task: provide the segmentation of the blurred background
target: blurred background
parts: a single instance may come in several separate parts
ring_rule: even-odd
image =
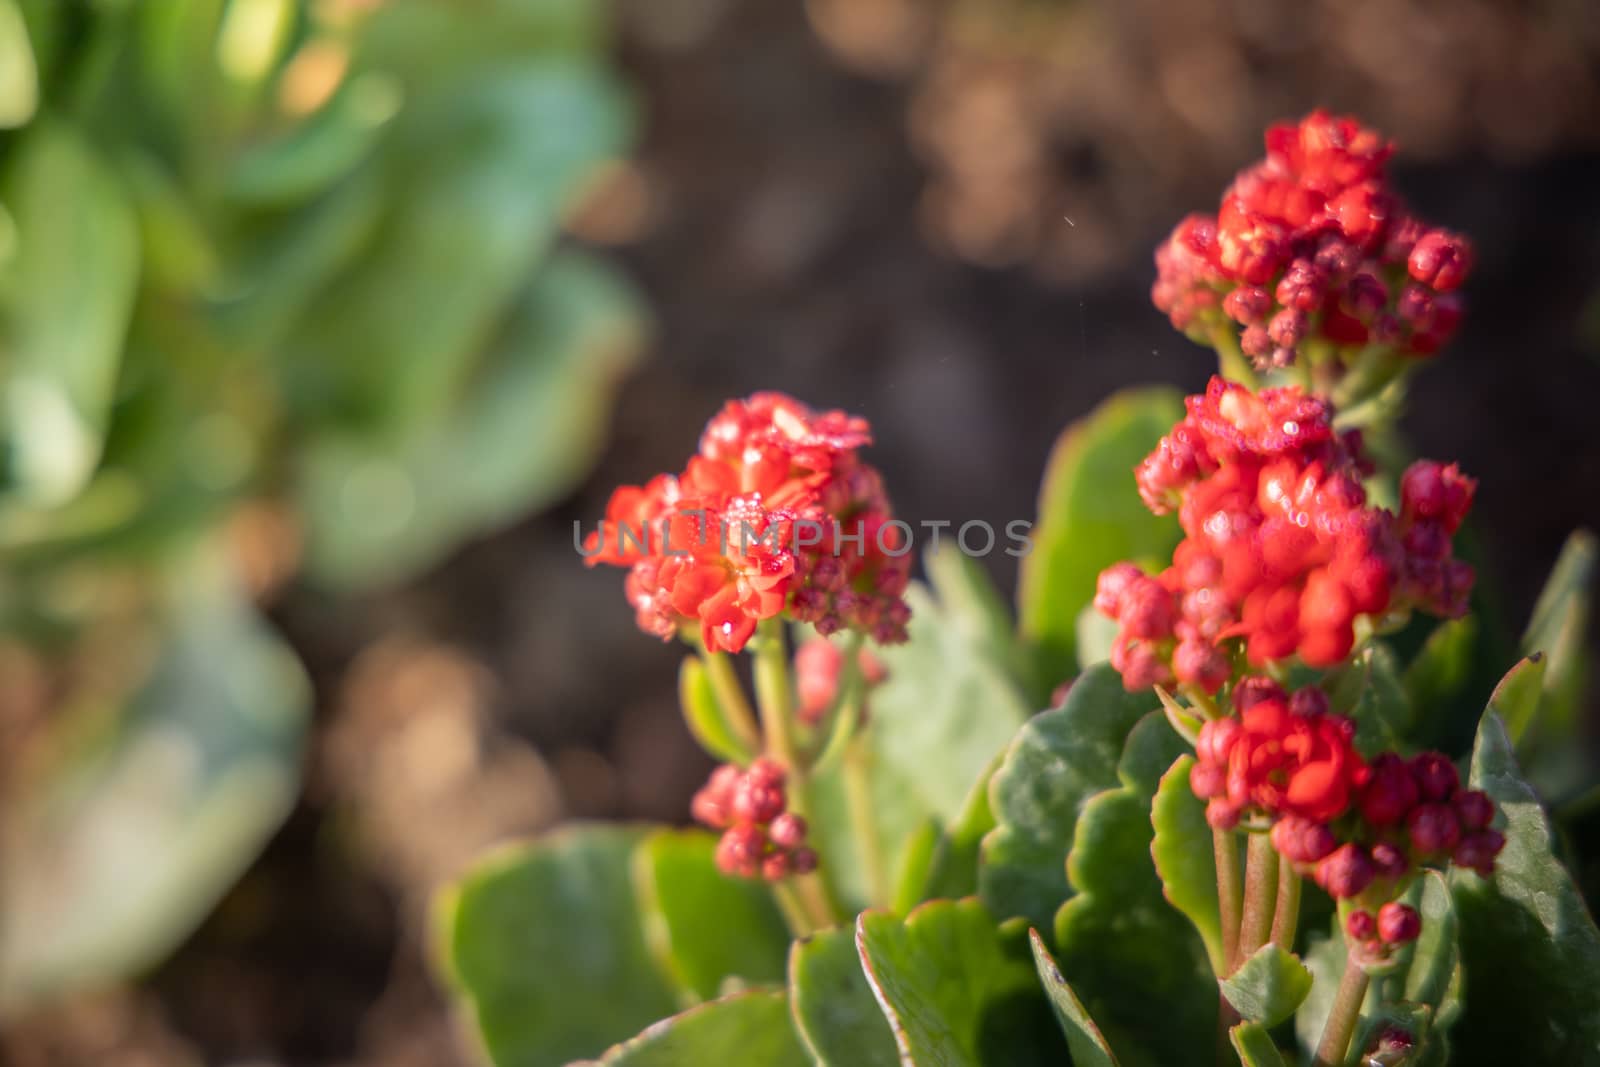
[[[1214,365],[1148,304],[1152,247],[1186,211],[1212,208],[1231,173],[1258,156],[1263,126],[1321,105],[1354,112],[1401,142],[1395,180],[1423,218],[1469,232],[1481,253],[1458,341],[1417,379],[1406,429],[1418,454],[1456,459],[1481,481],[1476,515],[1487,588],[1519,630],[1568,531],[1600,524],[1600,9],[1588,0],[1269,4],[1266,0],[808,0],[0,0],[0,1012],[0,1062],[28,1067],[229,1065],[449,1067],[470,1063],[427,969],[427,896],[488,845],[577,817],[682,819],[707,767],[676,715],[676,650],[636,632],[615,571],[586,571],[572,547],[572,523],[597,519],[612,486],[678,467],[723,399],[767,387],[869,416],[897,510],[910,521],[1030,518],[1047,450],[1063,427],[1117,387],[1161,380],[1198,388]],[[1015,560],[986,561],[1009,590]]]

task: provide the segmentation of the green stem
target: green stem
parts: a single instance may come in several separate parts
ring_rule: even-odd
[[[772,884],[771,889],[774,897],[792,934],[796,939],[808,937],[818,929],[793,884],[786,880]]]
[[[1231,973],[1236,961],[1239,934],[1241,899],[1239,860],[1234,831],[1212,829],[1223,946],[1223,973]]]
[[[761,736],[755,716],[733,664],[733,660],[727,653],[701,649],[700,653],[708,681],[729,725],[742,743],[752,750],[759,748]]]
[[[803,761],[796,741],[793,691],[790,680],[787,646],[781,619],[773,618],[760,623],[757,643],[752,645],[755,661],[754,671],[758,713],[767,755],[786,769],[788,809],[810,821],[812,810],[809,769]],[[836,896],[820,871],[794,878],[795,892],[818,928],[834,925],[841,917]]]
[[[789,770],[794,800],[792,805],[803,815],[809,814],[808,793],[794,730],[795,720],[786,643],[781,620],[774,618],[762,622],[759,627],[759,641],[755,653],[755,684],[758,710],[767,754]]]
[[[1241,384],[1254,391],[1259,389],[1260,382],[1252,366],[1241,350],[1238,339],[1231,326],[1223,325],[1212,332],[1212,343],[1218,355],[1220,373],[1226,378]]]
[[[891,886],[880,843],[871,792],[870,754],[859,739],[845,751],[842,767],[850,824],[858,859],[866,876],[870,898],[876,906],[887,907],[891,904]]]
[[[1296,935],[1301,896],[1302,880],[1290,864],[1283,862],[1280,857],[1279,864],[1277,901],[1271,931],[1271,941],[1286,951],[1293,952]]]
[[[1358,961],[1352,955],[1347,957],[1344,974],[1336,993],[1335,1000],[1327,1018],[1314,1063],[1318,1067],[1343,1067],[1348,1049],[1368,987],[1369,977]]]
[[[1278,858],[1267,833],[1250,833],[1248,840],[1243,909],[1239,932],[1238,956],[1234,963],[1235,968],[1267,943],[1271,931],[1277,891]]]

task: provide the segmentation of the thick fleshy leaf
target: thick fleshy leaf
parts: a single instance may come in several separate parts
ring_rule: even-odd
[[[95,701],[57,722],[60,756],[41,774],[12,782],[0,866],[0,1009],[89,985],[102,985],[156,962],[195,927],[253,860],[289,811],[295,798],[309,688],[290,650],[269,630],[232,579],[221,552],[198,552],[169,592],[166,633],[149,652],[154,666],[119,707]]]
[[[1151,859],[1151,793],[1127,786],[1098,793],[1082,808],[1067,865],[1075,895],[1061,907],[1054,924],[1057,953],[1065,976],[1114,1046],[1128,1059],[1139,1049],[1156,1062],[1180,1062],[1214,1038],[1217,992],[1205,947],[1189,921],[1166,902]],[[1162,1005],[1162,1027],[1148,1026],[1151,1004]]]
[[[878,849],[888,872],[898,870],[907,840],[930,816],[954,826],[968,809],[974,787],[1029,713],[1019,681],[1019,656],[1006,611],[977,562],[948,547],[930,554],[924,562],[934,589],[915,584],[907,595],[914,611],[908,643],[874,651],[889,671],[889,679],[870,693],[871,724],[858,741],[858,757],[869,764]],[[853,853],[843,768],[837,764],[818,776],[814,789],[818,847],[852,911],[891,904],[887,896],[874,901],[866,884],[865,867]]]
[[[712,755],[728,762],[746,764],[757,754],[752,746],[741,738],[719,702],[701,660],[696,656],[687,656],[681,664],[679,679],[679,694],[682,713],[692,736]]]
[[[1481,667],[1474,659],[1479,652],[1478,621],[1470,615],[1459,619],[1447,620],[1438,624],[1406,667],[1402,679],[1408,702],[1416,717],[1417,729],[1412,732],[1428,738],[1438,729],[1439,720],[1460,704]]]
[[[1546,665],[1543,681],[1543,694],[1536,723],[1521,733],[1506,720],[1527,778],[1546,798],[1566,797],[1592,783],[1594,775],[1582,733],[1582,708],[1591,673],[1587,634],[1597,562],[1597,541],[1589,531],[1576,531],[1569,538],[1536,605],[1521,647],[1525,655],[1542,651]]]
[[[98,463],[117,379],[119,360],[137,289],[140,268],[137,222],[118,179],[79,130],[57,119],[33,123],[7,155],[0,177],[0,198],[14,228],[11,254],[0,258],[0,438],[5,456],[0,488],[36,504],[58,504],[71,498],[87,481]]]
[[[990,785],[990,799],[997,825],[984,839],[979,874],[980,893],[993,912],[1001,917],[1023,916],[1036,928],[1050,930],[1057,907],[1070,893],[1065,866],[1079,812],[1092,795],[1120,784],[1115,770],[1130,732],[1141,717],[1158,706],[1151,693],[1128,694],[1117,672],[1104,663],[1088,670],[1070,688],[1062,707],[1035,715],[1016,735]]]
[[[702,831],[660,830],[641,842],[634,857],[633,873],[647,940],[667,971],[694,999],[708,1000],[722,994],[724,982],[732,978],[750,985],[781,983],[785,976],[785,964],[790,938],[782,916],[764,883],[726,877],[715,867],[716,838]]]
[[[336,587],[387,581],[434,560],[463,536],[500,526],[566,491],[591,463],[603,439],[611,398],[621,376],[636,358],[643,327],[634,293],[605,265],[577,253],[563,253],[545,267],[508,320],[455,408],[397,442],[348,432],[330,433],[311,443],[299,486],[308,526],[308,564],[316,579]]]
[[[631,123],[628,105],[615,82],[591,65],[555,60],[514,66],[486,67],[453,80],[410,102],[385,139],[378,164],[388,176],[390,210],[372,241],[344,274],[317,294],[290,346],[307,387],[335,399],[339,409],[391,434],[436,419],[481,379],[479,353],[492,344],[540,257],[547,253],[564,209],[592,169],[624,148]],[[526,410],[518,426],[525,433],[542,431],[541,416]],[[520,440],[514,447],[526,454],[539,451],[532,442]],[[504,401],[521,409],[539,394]],[[566,412],[556,406],[542,415],[561,421]],[[473,473],[470,465],[450,468],[460,475]]]
[[[1134,468],[1185,413],[1180,392],[1167,386],[1125,390],[1109,398],[1063,433],[1050,456],[1040,491],[1038,524],[1033,529],[1032,551],[1022,560],[1018,596],[1021,632],[1035,646],[1041,680],[1050,687],[1076,673],[1082,657],[1076,655],[1079,614],[1092,599],[1099,571],[1120,560],[1160,560],[1168,556],[1182,534],[1172,516],[1155,516],[1142,504],[1133,475]]]
[[[1312,974],[1298,958],[1275,944],[1268,943],[1244,961],[1232,975],[1221,982],[1223,993],[1242,1017],[1270,1028],[1290,1017],[1309,993],[1312,983]]]
[[[934,901],[920,907],[903,920],[885,912],[866,912],[858,918],[856,940],[869,982],[889,1018],[904,1063],[948,1067],[1020,1067],[1060,1063],[1064,1043],[1042,991],[1025,940],[1016,936],[1002,937],[991,914],[975,898],[961,901]]]
[[[1036,930],[1029,929],[1029,938],[1039,976],[1071,1052],[1073,1067],[1117,1067],[1117,1059],[1097,1026],[1062,975],[1059,967]]]
[[[956,820],[945,829],[936,853],[924,899],[945,898],[959,898],[976,894],[979,887],[979,866],[982,843],[986,835],[995,828],[996,822],[991,805],[989,784],[1001,763],[1003,752],[997,752],[973,787]]]
[[[33,116],[38,104],[38,72],[26,22],[15,0],[0,0],[0,129],[19,127],[27,123]]]
[[[793,944],[789,959],[789,993],[799,1037],[821,1067],[896,1067],[900,1062],[894,1036],[864,972],[853,929],[836,926]]]
[[[1361,753],[1369,758],[1380,752],[1395,749],[1414,724],[1414,716],[1404,688],[1398,663],[1391,649],[1381,642],[1374,642],[1366,650],[1355,668],[1363,675],[1360,695],[1349,714],[1356,724],[1356,744]]]
[[[1577,1063],[1594,1061],[1600,1049],[1600,935],[1569,873],[1553,855],[1550,827],[1535,792],[1520,776],[1509,738],[1498,716],[1491,711],[1484,714],[1471,761],[1471,785],[1488,793],[1504,813],[1506,844],[1490,880],[1459,870],[1451,873],[1465,975],[1463,1009],[1453,1044],[1457,1063]]]
[[[732,995],[688,1010],[654,1024],[634,1038],[608,1050],[598,1063],[611,1067],[690,1067],[702,1064],[759,1064],[774,1067],[812,1067],[793,1027],[786,995],[780,991],[757,991]]]
[[[1543,653],[1535,653],[1519,661],[1500,681],[1490,697],[1489,705],[1500,717],[1514,745],[1533,728],[1539,715],[1543,694],[1547,661]]]
[[[634,850],[645,834],[637,827],[576,827],[490,856],[439,899],[437,913],[450,978],[475,1019],[485,1049],[496,1067],[553,1067],[583,1056],[592,1056],[678,1009],[677,991],[656,966],[645,940],[629,875]]]
[[[1254,1022],[1238,1024],[1231,1029],[1229,1035],[1234,1048],[1240,1057],[1243,1067],[1285,1067],[1285,1060],[1264,1025]]]
[[[1154,830],[1151,852],[1166,899],[1189,919],[1201,937],[1215,973],[1221,973],[1226,965],[1222,945],[1220,911],[1217,898],[1216,865],[1212,831],[1205,817],[1205,805],[1191,790],[1188,776],[1195,762],[1192,756],[1184,756],[1174,763],[1162,780],[1153,801],[1151,819]]]

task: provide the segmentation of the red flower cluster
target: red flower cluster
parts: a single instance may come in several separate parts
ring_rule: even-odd
[[[1451,537],[1470,506],[1474,484],[1454,467],[1419,461],[1405,475],[1401,516],[1368,506],[1361,478],[1370,471],[1356,434],[1335,432],[1330,404],[1291,386],[1255,392],[1215,376],[1204,394],[1187,398],[1188,413],[1137,468],[1138,487],[1147,505],[1158,514],[1176,510],[1185,535],[1168,569],[1151,577],[1131,563],[1119,563],[1101,574],[1094,606],[1120,624],[1111,659],[1131,691],[1176,681],[1216,692],[1234,672],[1226,642],[1241,638],[1248,663],[1257,667],[1298,654],[1309,666],[1328,667],[1348,657],[1354,642],[1354,621],[1361,615],[1379,617],[1416,606],[1444,616],[1462,614],[1473,577],[1471,567],[1453,557]]]
[[[786,811],[785,771],[778,763],[759,757],[745,772],[730,763],[718,767],[692,800],[691,813],[698,822],[723,832],[714,856],[719,869],[727,875],[778,881],[792,874],[810,873],[817,865],[817,854],[805,844],[808,828],[802,816]]]
[[[1234,703],[1240,715],[1209,720],[1200,731],[1190,781],[1192,791],[1207,802],[1207,821],[1217,829],[1231,829],[1247,813],[1272,819],[1271,838],[1276,851],[1302,875],[1309,875],[1333,897],[1389,900],[1420,866],[1454,864],[1489,876],[1505,839],[1491,827],[1495,805],[1484,792],[1462,789],[1455,766],[1439,752],[1424,752],[1409,760],[1387,752],[1366,763],[1353,746],[1354,724],[1347,718],[1329,713],[1325,694],[1309,686],[1289,695],[1269,679],[1251,676],[1234,688]],[[1393,911],[1383,942],[1406,941],[1404,915]]]
[[[794,661],[798,702],[796,712],[799,719],[808,725],[817,725],[833,705],[838,695],[840,677],[844,666],[844,652],[833,642],[825,638],[814,638],[803,643],[796,651]],[[857,663],[864,682],[869,688],[887,679],[887,671],[879,660],[864,648],[857,651]]]
[[[1454,331],[1463,312],[1458,290],[1471,270],[1473,253],[1464,236],[1427,226],[1409,214],[1383,173],[1393,146],[1355,120],[1316,111],[1297,124],[1278,124],[1266,131],[1266,158],[1241,172],[1225,192],[1217,215],[1194,214],[1183,220],[1156,253],[1158,275],[1151,297],[1178,329],[1203,342],[1216,329],[1240,327],[1240,348],[1262,366],[1283,366],[1292,362],[1301,343],[1311,339],[1346,348],[1380,343],[1417,356],[1436,352]]]
[[[1191,773],[1191,786],[1196,795],[1207,800],[1207,822],[1219,829],[1232,829],[1247,808],[1275,816],[1291,816],[1323,824],[1347,810],[1367,771],[1364,762],[1353,746],[1354,725],[1348,718],[1328,713],[1326,696],[1317,688],[1300,689],[1291,698],[1278,689],[1251,686],[1239,689],[1240,716],[1207,721],[1198,738],[1196,764]]]
[[[668,638],[696,624],[706,648],[730,651],[743,649],[759,621],[787,613],[795,620],[812,623],[824,634],[852,626],[886,644],[903,640],[910,609],[902,599],[912,561],[876,470],[859,459],[858,450],[871,441],[867,422],[838,411],[818,413],[779,393],[759,393],[743,401],[730,401],[708,425],[683,474],[659,476],[644,486],[624,486],[613,492],[603,524],[583,542],[587,562],[630,567],[626,590],[641,629]]]

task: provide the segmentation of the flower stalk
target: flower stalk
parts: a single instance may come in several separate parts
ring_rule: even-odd
[[[1315,1067],[1341,1067],[1344,1062],[1370,979],[1353,952],[1347,956],[1344,974],[1336,993],[1335,1000],[1327,1018],[1314,1061]]]
[[[1278,876],[1278,892],[1271,932],[1271,942],[1288,952],[1293,951],[1297,929],[1303,880],[1293,869],[1291,864],[1283,861],[1280,856]]]
[[[1242,900],[1241,881],[1237,843],[1234,831],[1212,828],[1224,962],[1224,972],[1231,972],[1237,959]]]
[[[1244,896],[1235,968],[1268,942],[1272,928],[1278,888],[1278,856],[1267,833],[1250,833],[1248,838]]]

